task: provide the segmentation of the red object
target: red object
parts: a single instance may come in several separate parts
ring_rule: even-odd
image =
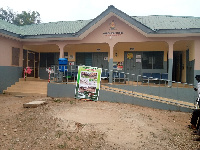
[[[29,75],[30,73],[31,75],[32,69],[29,68],[31,67],[27,67],[26,71]]]
[[[24,78],[26,81],[26,76],[27,72],[29,74],[31,74],[32,70],[32,69],[29,68],[31,67],[28,67],[24,68]]]

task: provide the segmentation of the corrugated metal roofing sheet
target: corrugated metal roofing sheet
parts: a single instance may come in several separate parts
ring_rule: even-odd
[[[132,18],[136,19],[139,23],[140,22],[144,25],[153,30],[168,29],[189,29],[200,28],[200,18],[198,17],[193,17],[169,16],[133,16]]]
[[[25,35],[38,35],[55,34],[60,34],[75,33],[82,29],[82,28],[88,24],[91,20],[87,20],[71,21],[63,21],[46,23],[29,25],[21,26],[17,26],[13,24],[7,22],[0,19],[0,29],[17,34],[24,36]]]
[[[21,27],[22,33],[20,34],[25,35],[36,35],[53,34],[60,34],[75,33],[82,29],[82,28],[88,24],[91,20],[80,20],[78,21],[64,21],[54,22],[39,24],[28,25]]]
[[[0,19],[0,29],[10,32],[17,34],[20,34],[21,32],[20,27],[16,25],[9,23]]]
[[[89,23],[93,20],[89,20],[69,21],[63,21],[46,23],[29,25],[23,26],[18,26],[14,25],[2,20],[0,20],[0,29],[22,36],[33,35],[39,35],[60,34],[67,34],[67,33],[71,34],[76,33],[82,29]],[[162,29],[200,29],[200,18],[198,17],[188,17],[168,16],[133,16],[132,18],[136,20],[142,24],[143,25],[154,31]]]

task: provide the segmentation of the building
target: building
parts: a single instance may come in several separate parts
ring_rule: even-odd
[[[94,19],[89,20],[67,21],[54,22],[22,26],[17,26],[0,20],[0,94],[8,87],[15,83],[21,77],[23,77],[23,68],[28,66],[33,68],[32,74],[28,75],[37,78],[46,79],[48,76],[46,68],[58,63],[58,58],[68,57],[68,61],[76,71],[76,65],[88,65],[100,67],[104,70],[108,69],[110,75],[109,82],[112,83],[112,75],[113,66],[122,71],[130,74],[141,75],[144,73],[167,73],[169,81],[186,82],[192,84],[196,83],[194,76],[200,73],[200,18],[194,17],[157,16],[130,16],[111,5],[107,9]],[[136,80],[134,76],[130,76],[130,80]]]

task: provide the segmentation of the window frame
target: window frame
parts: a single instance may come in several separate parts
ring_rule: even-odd
[[[163,63],[164,59],[164,51],[145,51],[147,52],[143,52],[142,63],[142,69],[164,69]]]

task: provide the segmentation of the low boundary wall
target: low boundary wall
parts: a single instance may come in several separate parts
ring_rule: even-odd
[[[192,112],[192,110],[193,109],[180,106],[164,103],[159,102],[135,97],[122,94],[118,93],[114,93],[109,91],[103,90],[102,89],[100,90],[99,101],[103,101],[119,103],[123,103],[136,105],[146,107],[151,107],[151,108],[167,110],[174,111],[188,112]],[[47,87],[47,96],[56,98],[61,97],[65,97],[74,98],[75,94],[75,89],[76,85],[74,84],[61,84],[49,83]]]

